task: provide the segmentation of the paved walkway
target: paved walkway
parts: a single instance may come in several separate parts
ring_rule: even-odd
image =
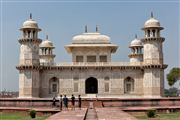
[[[98,118],[97,113],[95,109],[88,109],[87,113],[86,118],[85,120],[98,120]]]
[[[137,120],[136,118],[132,116],[118,108],[98,108],[94,109],[88,109],[87,115],[85,120]],[[84,120],[87,109],[83,108],[85,109],[79,110],[78,109],[74,111],[70,110],[68,111],[63,111],[55,114],[49,117],[47,120]]]
[[[98,116],[98,120],[138,120],[136,118],[127,113],[122,111],[121,109],[117,108],[96,108],[96,111]]]
[[[87,110],[86,108],[82,108],[81,110],[78,109],[65,111],[59,112],[49,117],[47,120],[84,120],[85,115]]]

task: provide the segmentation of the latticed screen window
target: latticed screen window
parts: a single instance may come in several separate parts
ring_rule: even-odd
[[[52,84],[52,92],[57,92],[57,84]]]
[[[76,62],[83,62],[83,56],[76,56]]]
[[[78,92],[78,82],[74,82],[74,92]]]
[[[87,62],[96,62],[96,56],[87,56]]]
[[[105,92],[109,92],[109,83],[107,83],[109,82],[105,83]]]
[[[107,56],[100,56],[100,62],[107,62]]]

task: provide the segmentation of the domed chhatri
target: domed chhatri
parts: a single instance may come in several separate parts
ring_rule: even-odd
[[[24,22],[21,28],[22,31],[22,29],[31,28],[36,29],[40,31],[42,30],[38,27],[38,23],[34,20],[32,18],[32,14],[30,14],[30,18]]]
[[[46,37],[46,41],[45,39],[40,45],[41,48],[44,48],[42,47],[47,48],[54,48],[54,47],[52,42],[48,40],[48,34]]]
[[[138,62],[142,62],[143,60],[143,52],[142,51],[143,45],[141,41],[141,39],[140,41],[137,37],[137,35],[135,35],[135,38],[131,43],[129,47],[131,49],[131,53],[128,55],[130,59],[130,63],[133,64]]]
[[[154,28],[152,27],[163,29],[160,25],[160,22],[156,19],[154,17],[152,11],[151,14],[151,18],[145,22],[144,26],[145,27],[141,29],[152,28]]]
[[[53,49],[56,47],[54,47],[52,42],[50,40],[49,42],[48,35],[46,35],[46,39],[39,45],[40,49],[39,51],[40,63],[42,65],[53,65],[54,64],[54,60],[55,56],[53,53]]]
[[[140,46],[138,47],[142,46],[143,47],[142,43],[140,39],[137,39],[137,35],[136,35],[134,40],[131,42],[130,47],[133,47],[138,46],[136,47]]]

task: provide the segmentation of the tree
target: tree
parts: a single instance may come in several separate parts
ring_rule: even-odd
[[[180,68],[174,68],[170,70],[169,74],[167,74],[168,85],[169,84],[171,86],[178,80],[180,79]]]
[[[178,89],[174,87],[168,89],[164,89],[164,96],[167,97],[176,97],[177,95],[177,93]]]

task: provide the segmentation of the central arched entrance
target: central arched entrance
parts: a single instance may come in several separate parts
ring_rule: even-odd
[[[97,94],[98,92],[98,82],[96,78],[92,77],[91,77],[87,79],[86,79],[85,83],[85,87],[86,91],[85,90],[86,94]]]

